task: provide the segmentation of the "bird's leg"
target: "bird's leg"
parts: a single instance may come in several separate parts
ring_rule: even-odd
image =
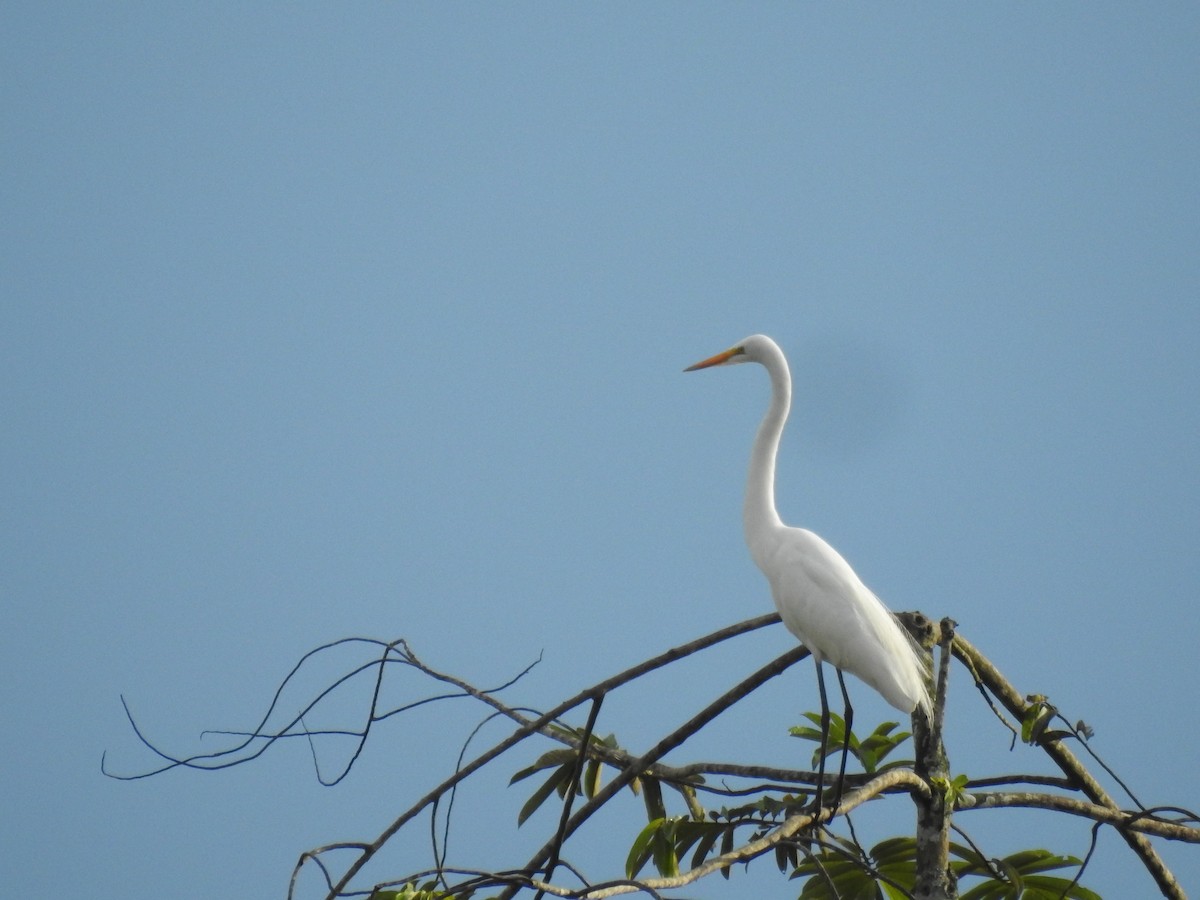
[[[833,807],[835,813],[841,803],[845,774],[849,749],[853,717],[853,710],[844,681],[843,674],[840,668],[836,670],[844,702],[843,741],[836,797]]]
[[[814,809],[815,815],[819,817],[822,807],[823,786],[825,767],[826,747],[830,730],[830,718],[823,674],[823,664],[818,658],[816,664],[819,692],[821,704],[821,739]]]

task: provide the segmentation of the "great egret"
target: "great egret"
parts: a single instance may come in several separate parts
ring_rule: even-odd
[[[845,732],[835,809],[840,804],[853,712],[841,673],[850,672],[875,689],[894,707],[909,715],[919,706],[928,716],[931,710],[924,654],[894,616],[864,584],[838,552],[812,531],[785,525],[777,513],[774,496],[775,459],[790,407],[792,386],[788,364],[782,350],[769,336],[752,335],[733,347],[689,367],[685,371],[749,362],[761,363],[770,375],[772,393],[770,406],[757,431],[751,455],[743,514],[745,538],[753,559],[770,584],[773,600],[785,626],[809,649],[816,664],[820,696],[823,738],[814,807],[820,811],[829,716],[823,673],[824,660],[835,666],[845,706]]]

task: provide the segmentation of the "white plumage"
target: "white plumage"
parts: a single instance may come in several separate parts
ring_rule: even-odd
[[[771,378],[771,404],[758,430],[751,456],[744,507],[745,537],[753,559],[769,582],[777,610],[787,628],[811,651],[820,675],[822,661],[828,661],[840,672],[852,673],[880,693],[891,705],[908,714],[919,706],[928,714],[931,708],[924,655],[908,633],[835,550],[815,533],[783,524],[776,510],[774,496],[775,461],[782,432],[790,409],[792,385],[787,360],[775,341],[763,335],[753,335],[726,351],[691,366],[688,370],[755,361],[765,367]],[[826,710],[822,677],[822,705]]]

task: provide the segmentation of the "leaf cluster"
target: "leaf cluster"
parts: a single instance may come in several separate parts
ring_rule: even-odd
[[[448,893],[440,889],[440,884],[436,880],[432,880],[419,885],[415,881],[411,881],[397,889],[377,889],[369,895],[368,900],[468,900],[475,893],[470,890],[458,890],[453,893]]]
[[[760,789],[756,799],[741,805],[705,811],[697,799],[695,788],[705,782],[699,775],[680,783],[643,773],[629,783],[633,793],[643,796],[648,823],[636,834],[625,862],[625,877],[634,881],[649,863],[663,877],[677,877],[684,865],[694,870],[715,855],[729,854],[739,843],[761,839],[784,819],[807,810],[808,795]],[[911,896],[917,871],[915,838],[897,837],[883,840],[867,851],[854,840],[823,830],[802,840],[782,841],[774,847],[775,862],[780,871],[805,880],[800,899],[846,898],[893,900]],[[958,879],[973,881],[962,900],[1005,900],[1009,898],[1099,900],[1095,893],[1069,879],[1048,873],[1081,865],[1080,860],[1041,849],[1025,850],[1000,859],[987,859],[973,846],[951,843],[951,866]],[[565,796],[576,773],[581,773],[580,789],[589,799],[600,789],[604,765],[624,755],[614,734],[602,737],[555,723],[553,732],[573,745],[550,750],[512,777],[510,784],[550,771],[519,811],[518,821],[521,825],[553,794]],[[791,735],[815,743],[813,765],[846,746],[868,776],[912,763],[888,758],[912,736],[895,722],[883,722],[864,738],[846,732],[843,718],[832,712],[828,736],[806,724],[790,728]],[[966,775],[934,780],[951,808],[969,783]],[[664,784],[681,795],[689,814],[670,816],[663,798]],[[810,712],[803,716],[812,725],[820,725],[820,715]],[[412,895],[410,900],[436,900],[436,895]],[[723,867],[720,874],[730,878],[730,866]]]
[[[860,740],[852,731],[849,736],[849,752],[861,765],[865,773],[871,775],[894,768],[913,765],[912,760],[895,760],[881,767],[882,761],[911,736],[911,732],[905,731],[893,733],[900,724],[896,722],[883,722],[868,736]],[[818,727],[794,726],[788,730],[792,736],[817,743],[812,755],[812,765],[815,769],[823,758],[839,753],[847,741],[844,717],[830,711],[828,734],[823,735],[820,729],[821,717],[819,713],[807,712],[803,716]]]
[[[453,773],[400,813],[373,842],[336,842],[302,853],[293,870],[289,896],[295,895],[299,873],[310,864],[322,870],[331,899],[354,894],[350,883],[397,832],[428,811],[432,825],[434,867],[376,885],[371,900],[447,900],[498,887],[504,900],[527,888],[563,896],[646,891],[657,897],[655,879],[636,880],[647,864],[685,884],[773,852],[779,870],[806,879],[801,897],[903,897],[916,877],[918,847],[923,877],[948,870],[973,883],[964,900],[1020,897],[1095,900],[1096,894],[1053,873],[1068,866],[1086,867],[1101,826],[1114,826],[1167,897],[1185,896],[1147,836],[1200,843],[1197,814],[1178,807],[1145,807],[1089,744],[1092,733],[1083,721],[1072,725],[1043,696],[1021,696],[991,662],[942,619],[938,697],[943,697],[950,654],[965,665],[995,716],[1017,737],[1043,749],[1065,778],[1015,774],[974,780],[951,775],[940,747],[940,706],[935,708],[934,729],[918,719],[918,766],[892,757],[911,734],[887,721],[862,738],[848,731],[842,717],[832,713],[827,734],[818,729],[822,718],[813,712],[790,733],[813,744],[814,769],[844,748],[861,766],[852,791],[837,809],[812,810],[806,785],[815,784],[813,773],[733,761],[667,765],[664,758],[735,703],[807,656],[807,649],[798,645],[744,677],[639,755],[621,750],[614,736],[600,737],[593,732],[603,698],[643,676],[734,637],[779,622],[772,614],[732,625],[663,652],[583,690],[543,713],[503,702],[496,694],[512,686],[530,667],[497,688],[483,689],[424,664],[406,643],[352,638],[328,643],[305,654],[279,686],[265,714],[252,731],[220,731],[241,740],[216,752],[177,757],[162,751],[143,734],[125,706],[134,734],[166,764],[134,775],[107,774],[130,781],[180,767],[212,771],[248,762],[284,739],[306,739],[316,756],[316,738],[354,739],[353,756],[332,779],[317,771],[322,784],[337,784],[354,765],[374,724],[429,703],[469,697],[492,709],[464,744]],[[545,753],[511,778],[511,783],[543,775],[517,817],[524,824],[556,794],[563,799],[554,836],[522,867],[497,871],[447,867],[437,832],[439,807],[444,805],[446,835],[456,790],[464,780],[534,734],[566,745]],[[961,810],[1004,807],[1045,808],[1093,820],[1092,845],[1084,861],[1029,849],[1001,859],[987,859],[949,817]],[[562,853],[576,829],[626,787],[643,799],[647,818],[627,854],[625,881],[591,883]],[[926,828],[920,840],[893,838],[866,851],[858,842],[849,813],[884,792],[911,791],[920,811],[933,810],[943,834],[952,827],[970,846],[932,860]],[[366,646],[371,654],[291,714],[283,713],[282,694],[303,666],[327,651]],[[339,688],[361,677],[371,681],[363,724],[351,729],[309,727],[310,715]],[[386,710],[379,701],[385,675],[399,669],[417,672],[440,686],[437,692]],[[1127,793],[1137,809],[1122,810],[1067,745],[1081,748]],[[467,746],[487,722],[507,718],[514,730],[485,751],[467,759]],[[979,791],[979,787],[1027,784],[1080,792],[1084,798],[1025,790]],[[744,804],[707,811],[697,798],[715,796],[744,798]],[[585,728],[564,726],[562,718],[585,705],[591,708]],[[356,855],[333,875],[324,858],[348,850]],[[686,814],[667,813],[672,791],[682,799]],[[556,869],[582,884],[577,889],[554,883]],[[812,823],[845,825],[849,839]],[[573,813],[572,801],[581,794],[587,801]],[[1004,711],[1021,724],[1013,728]]]
[[[792,873],[793,878],[808,878],[799,896],[800,900],[906,900],[914,890],[916,874],[916,841],[910,837],[889,838],[875,845],[864,855],[858,844],[832,835],[820,853],[809,855]],[[1058,855],[1043,849],[1024,850],[1000,859],[987,859],[974,848],[951,842],[951,867],[960,883],[968,879],[980,879],[959,895],[961,900],[1100,900],[1099,895],[1067,878],[1044,873],[1080,866],[1082,861],[1074,857]]]

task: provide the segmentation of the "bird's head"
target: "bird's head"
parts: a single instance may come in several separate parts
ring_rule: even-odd
[[[763,362],[764,358],[773,350],[778,353],[777,345],[769,337],[759,334],[750,336],[727,350],[689,366],[683,371],[687,372],[715,366],[752,362]]]

